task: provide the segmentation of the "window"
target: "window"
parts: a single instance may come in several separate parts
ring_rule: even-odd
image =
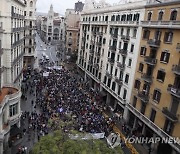
[[[164,12],[162,11],[160,11],[158,16],[158,20],[160,21],[164,18],[163,17]]]
[[[140,56],[145,56],[146,54],[146,47],[141,47]]]
[[[148,30],[144,30],[143,37],[143,39],[149,39],[150,31]]]
[[[137,97],[135,95],[133,98],[133,105],[132,103],[133,107],[136,107],[137,99]]]
[[[29,16],[32,16],[32,11],[30,11],[29,14]]]
[[[115,76],[117,76],[117,69],[115,69]]]
[[[131,67],[132,61],[132,59],[129,59],[128,66]]]
[[[135,28],[133,31],[133,37],[136,38],[137,33],[137,29]]]
[[[174,10],[171,12],[170,19],[171,20],[176,20],[177,16],[177,12],[178,11]]]
[[[120,95],[121,87],[121,85],[119,85],[118,90],[118,95]]]
[[[134,49],[134,44],[131,44],[131,47],[130,52],[133,53]]]
[[[149,12],[147,18],[148,21],[150,21],[152,16],[152,12]]]
[[[172,42],[173,36],[173,32],[166,32],[164,36],[164,42],[169,42],[167,43]]]
[[[153,100],[154,100],[159,103],[160,101],[161,96],[161,92],[158,90],[154,90],[153,96]]]
[[[70,31],[69,36],[72,36],[72,33]]]
[[[145,112],[146,107],[145,102],[141,101],[141,110],[140,111],[143,115]]]
[[[129,75],[127,74],[126,73],[125,79],[125,83],[129,84],[128,83],[129,79]]]
[[[106,44],[106,38],[103,38],[103,44]]]
[[[124,31],[123,27],[121,30],[121,35],[123,35]]]
[[[169,62],[170,53],[169,53],[165,51],[161,53],[161,56],[160,61],[167,63]]]
[[[141,82],[139,80],[135,80],[135,83],[134,88],[138,90],[140,89]]]
[[[115,91],[116,85],[116,83],[114,81],[112,84],[112,90]]]
[[[144,64],[140,63],[139,64],[139,69],[138,70],[139,72],[143,72]]]
[[[165,76],[166,73],[164,71],[160,70],[158,70],[157,76],[157,80],[162,81],[160,82],[164,82]]]
[[[127,91],[128,90],[124,89],[123,97],[124,101],[126,99]]]
[[[156,114],[156,112],[153,108],[151,111],[150,119],[153,123],[154,122]]]
[[[10,117],[11,117],[17,114],[18,112],[18,103],[15,104],[11,105],[10,105],[9,109],[9,113]]]
[[[34,2],[30,1],[30,7],[33,7],[33,3]]]

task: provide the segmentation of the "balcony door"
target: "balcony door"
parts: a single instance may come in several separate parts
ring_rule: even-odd
[[[174,84],[175,88],[178,88],[176,89],[180,90],[180,77],[179,76],[175,78]]]
[[[170,111],[172,113],[175,115],[176,115],[178,108],[179,104],[179,100],[177,98],[173,97],[172,99],[172,103]]]
[[[157,30],[155,33],[155,35],[154,39],[156,40],[160,40],[161,38],[161,31]]]

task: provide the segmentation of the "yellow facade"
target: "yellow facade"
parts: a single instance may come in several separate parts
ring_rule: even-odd
[[[170,109],[172,104],[172,100],[175,96],[171,94],[167,89],[169,84],[174,85],[175,79],[180,79],[180,74],[175,74],[172,70],[173,65],[180,65],[180,51],[177,51],[177,46],[180,41],[180,2],[175,3],[177,4],[170,3],[166,5],[160,5],[162,4],[157,5],[147,6],[146,8],[144,22],[142,22],[143,30],[142,37],[140,45],[140,51],[142,47],[146,47],[146,53],[144,57],[139,55],[136,67],[136,71],[134,80],[139,79],[140,83],[141,82],[139,90],[133,88],[132,96],[130,101],[132,106],[133,102],[134,96],[137,96],[137,101],[135,107],[140,113],[142,103],[140,98],[138,95],[138,91],[142,91],[145,83],[148,83],[142,79],[142,74],[147,72],[147,67],[153,67],[152,76],[152,82],[148,85],[150,85],[149,95],[149,99],[147,103],[144,115],[148,118],[150,118],[152,108],[156,111],[154,122],[158,127],[164,130],[165,123],[166,119],[168,119],[166,115],[162,112],[164,107]],[[180,137],[180,104],[177,108],[177,113],[175,114],[178,119],[177,121],[172,121],[174,126],[173,130],[169,135],[177,137]],[[158,30],[161,32],[160,41],[159,47],[153,47],[149,45],[148,40],[154,39],[156,30]],[[153,66],[149,64],[145,61],[145,56],[149,56],[152,49],[156,49],[156,56],[157,62]],[[166,50],[169,50],[166,52],[170,53],[169,61],[167,63],[160,61],[162,52]],[[153,100],[154,89],[159,89],[161,93],[160,99],[159,103]],[[165,78],[163,83],[157,79],[158,70],[163,70],[165,73]],[[167,31],[173,33],[172,41],[168,42],[164,41],[165,36]],[[177,12],[176,20],[170,20],[171,16],[171,12],[176,10]],[[143,39],[145,29],[150,31],[149,39]],[[139,72],[139,62],[144,64],[143,72]],[[163,13],[163,19],[158,21],[158,16],[160,11],[164,12]],[[180,102],[180,93],[177,92],[179,96],[176,97],[178,102]],[[148,15],[150,11],[152,13],[151,17],[148,22]],[[178,86],[178,91],[180,88]]]

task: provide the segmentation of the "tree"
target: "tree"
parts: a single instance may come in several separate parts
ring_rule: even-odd
[[[82,139],[77,140],[73,140],[69,138],[67,134],[63,133],[59,130],[57,131],[55,131],[52,135],[48,135],[41,138],[39,142],[37,143],[33,149],[32,153],[35,154],[77,154],[121,154],[123,153],[120,147],[114,148],[116,149],[111,149],[109,148],[104,140],[80,140]],[[74,133],[79,133],[75,131],[74,131]],[[81,133],[77,134],[80,135],[81,135]]]

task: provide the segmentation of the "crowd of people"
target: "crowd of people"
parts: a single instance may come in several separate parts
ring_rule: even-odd
[[[112,131],[112,126],[113,122],[110,118],[107,122],[101,111],[101,107],[99,99],[98,93],[92,91],[88,91],[91,89],[83,89],[80,82],[67,70],[63,68],[61,69],[54,69],[46,68],[40,72],[37,80],[36,87],[36,96],[37,98],[36,102],[40,107],[45,116],[49,119],[50,118],[57,117],[62,120],[65,114],[69,114],[76,119],[77,123],[77,127],[75,129],[86,132],[92,133],[96,133],[105,132],[105,134],[109,134],[110,131]],[[44,76],[43,74],[49,74]]]

